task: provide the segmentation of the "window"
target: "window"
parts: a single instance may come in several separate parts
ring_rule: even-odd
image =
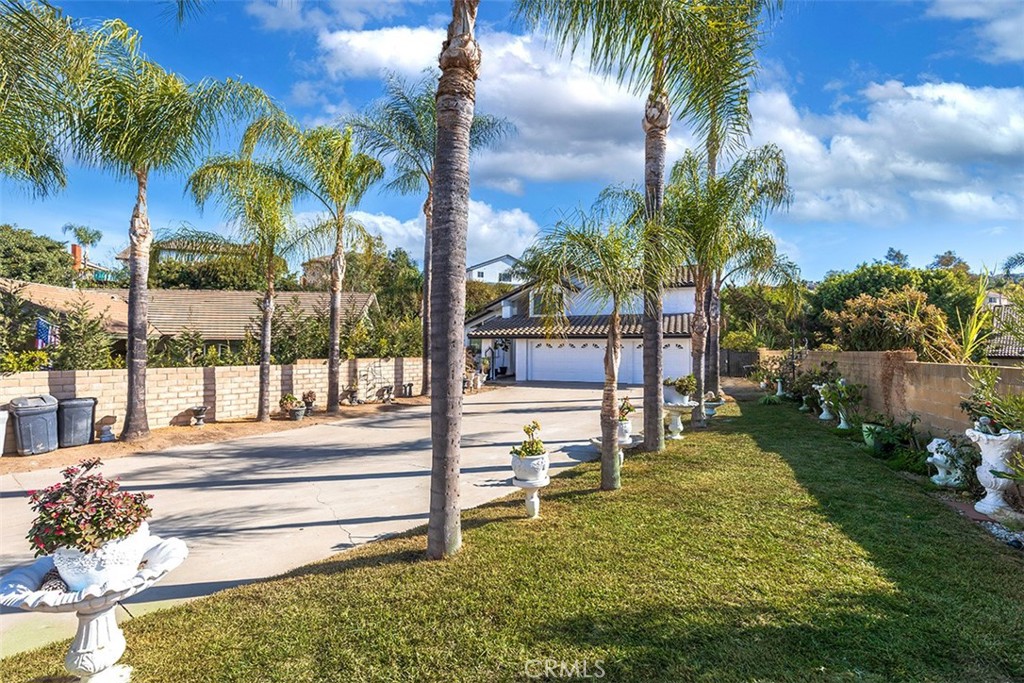
[[[480,278],[484,278],[485,274],[485,272],[483,271],[478,271],[477,273],[477,277]]]
[[[545,315],[552,315],[558,313],[563,306],[563,294],[560,292],[555,295],[556,302],[544,302],[537,292],[530,292],[529,302],[530,316],[533,317]]]
[[[506,271],[502,273],[498,277],[499,282],[512,282],[512,275],[510,271]]]

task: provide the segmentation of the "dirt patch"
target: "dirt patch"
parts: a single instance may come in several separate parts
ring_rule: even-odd
[[[208,422],[205,427],[175,426],[153,430],[147,438],[132,442],[96,443],[80,447],[59,449],[45,454],[29,456],[6,455],[0,458],[0,474],[21,473],[40,469],[69,466],[87,458],[99,458],[105,461],[138,453],[154,452],[182,446],[217,442],[329,423],[397,410],[410,406],[429,405],[430,399],[427,395],[405,398],[398,398],[389,404],[365,404],[353,406],[343,405],[338,415],[327,415],[325,410],[318,410],[298,422],[276,415],[268,422],[256,422],[253,418]],[[480,392],[493,390],[497,387],[484,387]]]

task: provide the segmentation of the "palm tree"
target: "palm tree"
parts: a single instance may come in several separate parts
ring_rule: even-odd
[[[535,283],[535,288],[543,309],[559,312],[544,319],[550,334],[555,335],[564,323],[565,301],[579,292],[586,292],[586,299],[579,304],[611,308],[604,359],[605,376],[601,412],[602,454],[601,459],[601,489],[614,490],[621,487],[617,423],[617,389],[621,350],[621,315],[633,304],[643,301],[645,282],[643,271],[643,231],[645,222],[628,216],[610,222],[608,213],[602,210],[608,203],[600,203],[592,216],[580,213],[574,221],[559,223],[523,255],[520,272]]]
[[[459,493],[459,468],[463,396],[466,241],[468,229],[470,133],[474,116],[475,82],[479,72],[480,52],[474,33],[479,0],[452,0],[452,17],[439,59],[441,74],[437,90],[437,135],[433,174],[434,196],[431,217],[434,247],[431,255],[432,285],[430,297],[432,320],[430,328],[431,378],[431,425],[432,459],[427,555],[431,559],[440,559],[455,554],[461,546],[461,527]]]
[[[83,84],[91,70],[98,50],[116,35],[123,35],[123,24],[112,22],[99,31],[91,32],[79,28],[75,22],[50,5],[29,0],[0,0],[0,175],[27,185],[40,196],[65,186],[66,179],[61,146],[66,135],[70,110],[74,103],[73,93]]]
[[[146,382],[148,310],[147,282],[153,236],[149,221],[147,188],[151,172],[179,172],[193,169],[198,157],[211,145],[222,123],[256,113],[270,104],[260,89],[231,80],[221,82],[206,80],[193,84],[145,59],[139,51],[137,37],[131,33],[106,45],[82,89],[82,107],[76,112],[73,130],[73,146],[84,160],[136,182],[136,198],[129,229],[130,253],[129,322],[127,352],[127,406],[121,439],[130,441],[146,436],[149,430],[146,408]]]
[[[280,265],[289,257],[307,249],[313,240],[316,230],[298,229],[292,214],[295,186],[279,166],[255,163],[243,156],[217,156],[209,159],[189,177],[187,187],[197,205],[202,209],[212,198],[222,205],[225,215],[235,228],[236,240],[228,240],[216,234],[184,231],[173,238],[178,249],[202,255],[221,255],[229,252],[232,258],[242,258],[258,267],[265,274],[266,287],[261,305],[261,346],[257,421],[270,421],[270,378],[272,321],[275,303],[275,283]]]
[[[355,151],[352,131],[349,127],[342,131],[325,125],[304,130],[281,114],[260,118],[248,127],[243,137],[242,156],[250,159],[256,147],[262,142],[268,145],[277,165],[287,176],[284,180],[292,186],[297,194],[311,197],[320,203],[328,214],[321,231],[330,235],[332,253],[331,260],[328,362],[328,413],[337,413],[340,408],[340,377],[341,289],[346,269],[346,251],[353,241],[366,239],[367,235],[363,226],[346,212],[358,205],[368,188],[384,175],[384,167],[376,158]]]
[[[725,174],[713,175],[707,158],[689,151],[674,165],[666,193],[665,218],[666,230],[678,236],[673,244],[683,245],[680,257],[691,265],[695,287],[695,311],[693,316],[691,348],[698,404],[694,411],[694,423],[701,426],[704,421],[704,394],[707,389],[705,357],[707,325],[707,294],[720,295],[721,287],[731,278],[741,274],[777,282],[796,279],[795,266],[777,254],[773,238],[762,229],[763,218],[772,210],[788,201],[789,197],[784,156],[773,144],[752,151],[732,165]]]
[[[1018,270],[1024,269],[1024,250],[1011,255],[1007,258],[1002,267],[1005,273],[1008,275]]]
[[[642,123],[645,134],[645,196],[648,219],[659,221],[664,195],[665,153],[673,107],[692,121],[699,135],[706,136],[714,127],[715,117],[707,105],[707,95],[717,87],[711,79],[722,41],[735,42],[721,34],[746,33],[770,0],[725,0],[717,2],[695,2],[683,0],[518,0],[517,14],[532,26],[543,26],[561,51],[568,48],[571,53],[589,40],[591,68],[616,78],[638,93],[648,93]],[[644,307],[644,448],[656,452],[664,447],[662,391],[662,286],[653,265],[645,267],[649,292]],[[652,241],[646,252],[652,255],[658,253],[657,231],[647,231]]]
[[[103,235],[101,231],[83,225],[68,223],[61,227],[64,234],[71,232],[74,236],[75,242],[83,247],[83,259],[88,258],[88,249],[99,243]]]
[[[432,210],[434,191],[434,160],[437,132],[436,90],[434,84],[436,77],[433,73],[412,85],[392,73],[385,75],[385,97],[371,104],[365,112],[349,119],[348,123],[355,131],[362,147],[370,153],[387,159],[392,164],[393,176],[386,188],[399,194],[426,193],[423,209],[425,221],[424,241],[422,313],[423,352],[421,393],[430,394],[430,321],[432,230]],[[495,144],[513,132],[514,128],[506,119],[475,113],[470,130],[470,151]]]

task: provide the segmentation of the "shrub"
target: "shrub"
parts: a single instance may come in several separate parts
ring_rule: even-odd
[[[1011,391],[1001,392],[997,391],[1001,379],[996,367],[977,366],[968,371],[971,393],[960,404],[961,410],[967,413],[971,420],[977,422],[989,417],[988,429],[995,433],[1004,428],[1011,431],[1024,430],[1024,393]]]
[[[288,393],[288,394],[283,395],[279,402],[279,405],[282,410],[286,412],[300,408],[304,408],[304,404],[296,397],[292,394]]]
[[[92,459],[62,470],[63,481],[41,490],[29,492],[31,505],[37,516],[27,536],[37,556],[51,553],[58,548],[65,547],[91,552],[107,542],[132,535],[152,513],[147,501],[152,495],[120,491],[118,482],[90,472],[102,464],[99,459]]]
[[[629,397],[624,397],[620,403],[618,410],[618,420],[623,421],[627,420],[630,414],[636,412],[636,408],[632,404]]]
[[[674,387],[676,391],[683,395],[689,395],[696,391],[697,383],[695,376],[691,374],[678,378],[674,383]]]
[[[740,330],[733,330],[726,333],[722,338],[720,344],[723,349],[746,352],[756,351],[758,347],[757,339],[749,332]]]
[[[533,421],[529,424],[524,426],[523,430],[527,437],[519,446],[514,446],[511,450],[511,455],[521,458],[541,456],[545,454],[546,448],[542,441],[535,436],[540,429],[540,425],[537,421]]]

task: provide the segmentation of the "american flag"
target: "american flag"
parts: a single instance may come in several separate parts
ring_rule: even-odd
[[[59,344],[59,328],[52,324],[42,318],[37,318],[36,327],[36,349],[42,349],[48,346]]]

